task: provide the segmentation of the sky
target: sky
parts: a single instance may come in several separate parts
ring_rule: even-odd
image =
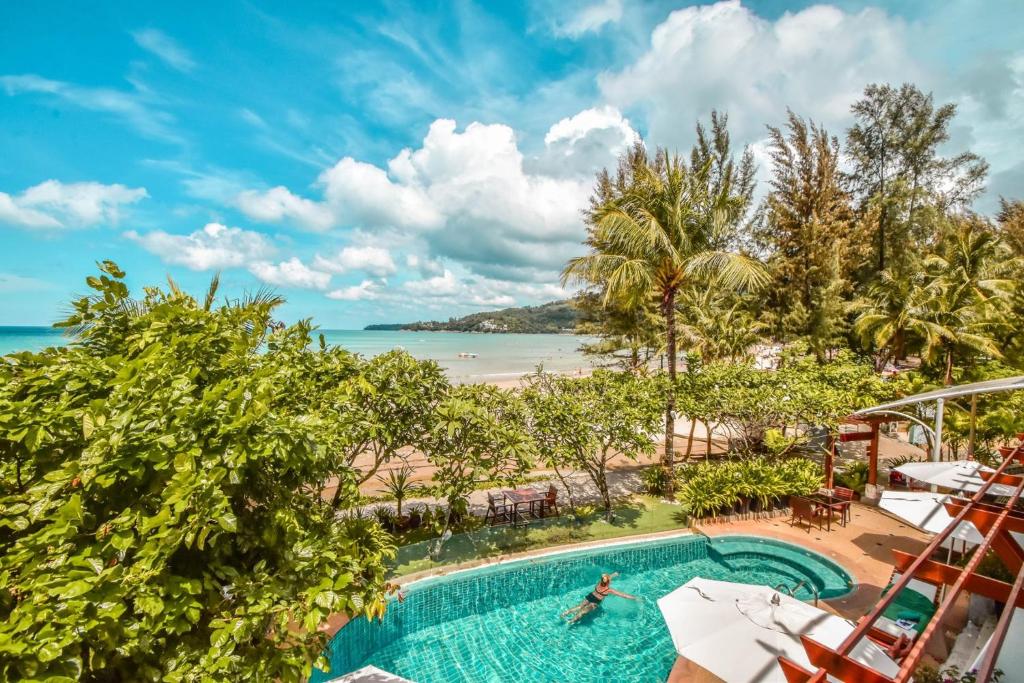
[[[596,174],[636,140],[685,152],[693,142],[695,122],[717,109],[728,113],[734,144],[750,145],[766,178],[765,125],[782,125],[788,107],[842,137],[851,120],[849,108],[869,82],[912,83],[959,107],[946,152],[972,149],[991,163],[988,189],[974,208],[991,214],[1000,196],[1024,198],[1024,3],[1014,0],[811,4],[776,0],[704,3],[621,0],[564,0],[404,2],[39,2],[8,3],[0,34],[0,324],[47,325],[59,319],[102,259],[118,262],[135,292],[171,278],[200,296],[216,272],[226,297],[269,286],[288,299],[279,315],[288,322],[308,317],[325,329],[356,329],[370,323],[438,319],[512,305],[530,305],[565,297],[558,275],[567,258],[584,252],[582,215]]]

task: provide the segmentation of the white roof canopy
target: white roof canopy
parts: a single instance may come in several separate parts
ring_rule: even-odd
[[[1024,389],[1024,375],[1015,377],[1005,378],[947,387],[906,397],[887,403],[857,411],[853,415],[867,415],[879,412],[885,412],[909,405],[943,399],[950,399],[979,394],[1011,391]]]

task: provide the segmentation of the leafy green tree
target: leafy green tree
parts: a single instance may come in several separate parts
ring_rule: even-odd
[[[909,83],[897,88],[888,85],[871,84],[865,89],[863,98],[851,107],[856,122],[847,133],[847,148],[853,167],[851,178],[860,199],[862,215],[870,216],[876,245],[877,265],[873,272],[889,270],[900,275],[907,269],[906,265],[930,236],[918,220],[920,211],[929,207],[935,208],[941,213],[951,208],[968,204],[981,190],[988,168],[987,163],[975,154],[966,151],[949,158],[939,155],[939,148],[949,140],[949,129],[956,112],[956,105],[948,104],[936,107],[932,97]]]
[[[359,485],[370,480],[384,464],[392,460],[404,449],[418,448],[430,428],[430,418],[439,399],[448,390],[448,381],[439,366],[434,361],[420,361],[403,351],[394,350],[357,363],[349,380],[338,384],[320,399],[335,416],[339,444],[336,476],[342,476],[347,470],[356,469]],[[342,495],[339,487],[332,500],[336,508],[342,503]]]
[[[606,174],[599,178],[588,226],[588,254],[571,259],[563,272],[563,283],[571,281],[598,287],[606,301],[644,307],[653,299],[663,320],[668,371],[671,380],[665,402],[665,443],[663,466],[671,471],[674,461],[674,389],[678,351],[676,313],[676,297],[680,290],[691,283],[707,282],[713,277],[725,287],[755,286],[766,280],[759,262],[729,249],[731,237],[750,203],[746,189],[722,147],[729,139],[720,135],[717,143],[695,151],[691,158],[702,165],[690,169],[678,156],[659,149],[652,161],[636,149],[626,158],[614,183]],[[724,117],[717,126],[724,131]]]
[[[753,347],[761,338],[760,334],[765,325],[755,320],[748,309],[748,303],[713,282],[708,286],[689,286],[679,292],[677,308],[682,322],[677,327],[677,334],[684,347],[708,360],[726,359],[743,360],[748,358]]]
[[[147,289],[142,301],[132,301],[117,265],[106,261],[99,276],[87,279],[95,294],[75,302],[73,315],[64,323],[80,332],[67,347],[5,357],[0,371],[0,680],[305,680],[326,642],[318,627],[332,613],[378,615],[383,609],[384,562],[393,552],[389,537],[373,522],[340,518],[314,493],[331,469],[331,456],[321,445],[335,427],[309,400],[345,378],[319,372],[332,355],[310,348],[310,326],[304,322],[279,332],[268,332],[275,299],[261,296],[214,308],[210,297],[203,305],[178,290]],[[341,484],[348,495],[356,495],[355,478],[349,474]]]
[[[812,121],[807,122],[789,110],[786,130],[769,126],[769,151],[772,161],[771,190],[765,201],[756,237],[761,247],[769,253],[768,266],[773,279],[768,300],[777,338],[787,341],[797,337],[806,337],[819,360],[824,360],[826,351],[835,345],[843,322],[843,296],[846,291],[854,223],[850,194],[844,189],[840,169],[840,150],[838,140]]]
[[[515,392],[481,384],[454,386],[435,409],[436,417],[423,443],[424,454],[436,469],[433,476],[435,493],[446,501],[448,509],[447,525],[457,522],[466,513],[468,496],[480,481],[503,481],[511,483],[520,478],[532,463],[534,445],[526,428],[524,404]]]
[[[540,373],[528,377],[524,398],[529,409],[531,429],[540,455],[548,465],[554,469],[565,485],[565,472],[585,472],[601,495],[606,518],[612,519],[612,503],[607,478],[607,468],[610,460],[618,455],[633,460],[640,454],[654,453],[655,443],[652,436],[659,427],[661,404],[655,380],[638,377],[630,373],[616,373],[598,369],[590,377],[576,378]]]

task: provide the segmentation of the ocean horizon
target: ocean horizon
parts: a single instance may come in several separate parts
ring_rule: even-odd
[[[497,381],[514,378],[535,371],[540,364],[548,371],[571,373],[592,368],[592,360],[580,351],[580,345],[593,339],[589,337],[567,334],[527,334],[501,333],[341,330],[321,329],[313,332],[314,344],[317,334],[323,334],[327,343],[369,357],[397,348],[406,351],[419,360],[435,360],[453,381]],[[25,351],[39,351],[48,347],[65,345],[69,340],[63,330],[44,326],[0,326],[0,356]],[[459,354],[475,354],[475,357],[460,357]]]

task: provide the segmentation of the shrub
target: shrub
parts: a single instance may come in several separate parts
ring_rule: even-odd
[[[752,458],[741,460],[718,462],[707,462],[686,466],[680,470],[680,483],[677,499],[686,505],[693,517],[701,517],[734,507],[739,502],[756,501],[764,508],[791,495],[806,495],[818,489],[823,481],[821,469],[816,463],[800,458],[777,460]]]
[[[835,479],[836,483],[853,490],[859,493],[863,493],[868,480],[869,472],[869,464],[862,461],[856,461],[840,472],[836,472]]]

